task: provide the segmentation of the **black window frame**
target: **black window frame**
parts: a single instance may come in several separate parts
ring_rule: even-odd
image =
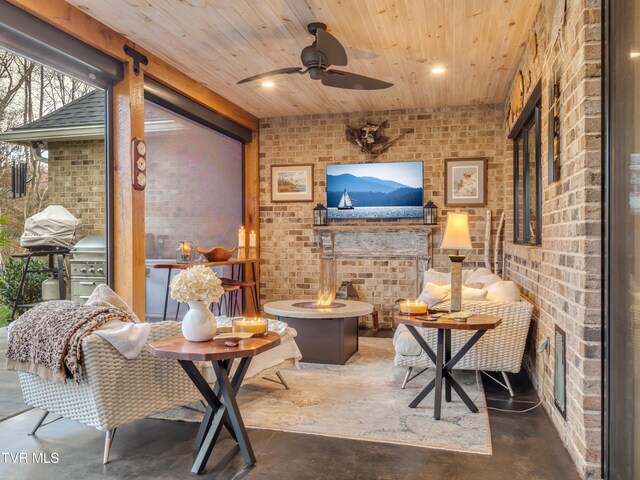
[[[514,195],[513,199],[514,213],[514,243],[529,246],[540,246],[542,238],[541,232],[542,218],[542,179],[541,156],[542,152],[541,121],[541,82],[537,83],[531,94],[518,119],[514,125],[508,137],[513,141],[513,164],[514,170],[513,175]],[[536,223],[532,242],[532,235],[527,227],[531,222],[531,188],[535,189],[535,215]],[[536,148],[534,154],[530,156],[528,137],[533,127]],[[523,192],[522,220],[519,213],[520,207],[519,194],[521,187]],[[535,163],[535,179],[531,179],[531,164],[532,158]],[[522,159],[519,154],[519,144],[522,144]],[[520,178],[520,171],[521,161],[522,165],[523,178]],[[522,236],[519,229],[522,225]]]

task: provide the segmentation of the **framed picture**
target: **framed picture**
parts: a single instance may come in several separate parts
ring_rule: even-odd
[[[445,206],[452,207],[484,207],[487,203],[487,158],[478,158],[456,159],[445,159]]]
[[[313,201],[313,165],[273,165],[271,168],[271,202],[292,202]]]

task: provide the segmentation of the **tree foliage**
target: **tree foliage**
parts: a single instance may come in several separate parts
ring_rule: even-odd
[[[0,49],[0,131],[4,132],[25,124],[32,122],[93,90],[92,86],[8,51]],[[19,249],[18,240],[24,224],[24,220],[47,206],[47,164],[40,161],[34,156],[30,146],[0,142],[0,215],[8,219],[1,226],[2,232],[9,241],[3,245],[0,241],[0,265],[6,258],[7,254],[14,253]],[[13,199],[11,187],[11,168],[14,162],[27,162],[27,191],[25,197]]]
[[[21,259],[9,258],[0,271],[0,304],[10,307],[14,304],[17,295],[24,266],[25,260]],[[23,304],[33,303],[41,301],[42,288],[42,284],[48,277],[47,273],[28,274],[23,288],[23,294],[20,301]],[[46,268],[46,263],[43,259],[33,258],[30,263],[29,268],[34,270]]]

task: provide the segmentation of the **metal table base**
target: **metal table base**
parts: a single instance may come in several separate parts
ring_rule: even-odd
[[[429,383],[415,398],[408,406],[415,409],[435,387],[434,419],[440,420],[441,415],[442,386],[445,382],[445,402],[451,402],[451,389],[453,388],[471,412],[477,413],[478,409],[459,383],[452,376],[453,368],[484,334],[487,330],[478,330],[452,358],[451,355],[451,329],[437,329],[437,348],[435,354],[422,335],[418,332],[414,326],[406,325],[408,330],[436,366],[436,378]]]
[[[195,440],[194,448],[198,450],[191,472],[197,474],[202,473],[223,427],[227,429],[239,446],[246,463],[251,466],[255,464],[256,459],[243,422],[236,399],[236,395],[241,385],[251,361],[251,357],[245,357],[240,360],[238,367],[232,378],[228,378],[234,360],[220,360],[211,362],[217,379],[212,389],[192,361],[177,360],[204,398],[208,405],[202,422]]]

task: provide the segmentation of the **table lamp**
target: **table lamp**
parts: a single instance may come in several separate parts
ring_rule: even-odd
[[[456,255],[449,255],[451,262],[451,312],[461,311],[462,307],[462,263],[465,257],[458,252],[461,250],[468,250],[472,249],[472,245],[469,230],[468,213],[453,212],[447,214],[447,221],[444,236],[440,248],[443,249],[456,250]]]

